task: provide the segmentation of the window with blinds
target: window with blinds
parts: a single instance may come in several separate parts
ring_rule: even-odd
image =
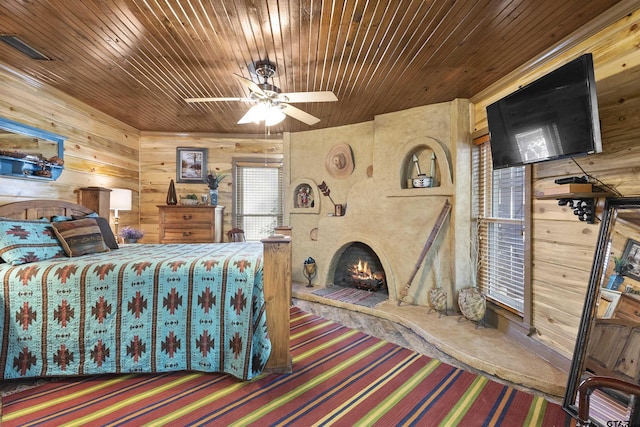
[[[478,266],[477,279],[479,288],[491,300],[501,306],[520,315],[524,315],[528,275],[525,269],[525,254],[528,214],[527,191],[525,167],[516,167],[493,170],[489,142],[474,147],[472,160],[473,168],[474,219],[477,231]]]
[[[263,159],[258,161],[252,161],[242,160],[233,162],[234,189],[233,226],[244,230],[246,240],[259,240],[273,234],[274,228],[283,224],[283,166],[280,160]]]

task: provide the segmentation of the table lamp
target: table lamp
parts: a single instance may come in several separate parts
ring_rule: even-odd
[[[132,191],[129,189],[123,189],[113,188],[110,194],[110,209],[114,211],[114,216],[115,234],[117,237],[118,233],[119,210],[131,210],[132,206]]]

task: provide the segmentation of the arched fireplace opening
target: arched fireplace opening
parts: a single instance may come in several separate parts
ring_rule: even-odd
[[[344,250],[339,256],[334,273],[333,283],[338,286],[355,288],[369,291],[382,293],[388,295],[388,290],[384,270],[379,258],[373,250],[366,244],[359,242],[353,242],[345,246]]]

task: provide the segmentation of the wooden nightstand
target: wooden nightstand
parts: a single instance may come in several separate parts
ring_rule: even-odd
[[[160,214],[159,223],[159,233],[160,243],[211,243],[215,241],[215,206],[179,206],[159,205]]]

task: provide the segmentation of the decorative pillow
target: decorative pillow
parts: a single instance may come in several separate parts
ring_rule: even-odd
[[[109,249],[119,249],[116,237],[111,229],[110,225],[107,219],[100,217],[95,218],[98,225],[102,235],[105,243]]]
[[[7,263],[14,265],[18,265],[38,261],[65,256],[64,250],[56,236],[50,222],[39,220],[32,221],[24,220],[0,219],[0,257]]]
[[[73,216],[74,221],[76,219],[94,218],[96,221],[99,227],[105,243],[109,249],[119,249],[118,243],[116,238],[107,219],[103,217],[99,217],[97,213],[91,213],[84,216]]]
[[[109,251],[109,249],[105,244],[99,227],[95,218],[88,218],[76,220],[52,223],[55,233],[60,241],[64,250],[69,257],[81,256],[82,255]]]

